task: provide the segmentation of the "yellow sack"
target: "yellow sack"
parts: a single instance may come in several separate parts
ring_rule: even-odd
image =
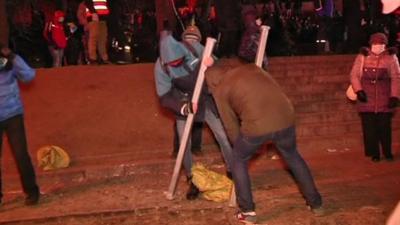
[[[48,170],[52,170],[60,168],[65,168],[69,166],[70,162],[70,158],[66,151],[61,148],[60,147],[51,145],[52,146],[44,146],[40,148],[37,152],[37,158],[39,167],[46,171]]]
[[[233,183],[229,178],[223,175],[207,169],[205,166],[197,162],[192,168],[192,181],[199,189],[202,193],[203,197],[207,199],[212,201],[221,202],[229,200],[232,187]]]

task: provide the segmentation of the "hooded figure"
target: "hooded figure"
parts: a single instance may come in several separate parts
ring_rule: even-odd
[[[364,142],[364,150],[365,156],[372,158],[372,161],[377,162],[380,160],[380,144],[384,155],[387,160],[392,161],[393,159],[392,151],[391,130],[392,116],[399,98],[400,71],[398,59],[395,50],[391,48],[387,49],[386,46],[388,42],[385,34],[381,33],[376,33],[370,36],[370,48],[362,48],[361,53],[357,55],[351,71],[350,78],[351,84],[357,96],[357,109],[361,116]]]
[[[238,52],[238,56],[242,59],[247,62],[254,62],[257,54],[260,36],[260,28],[262,23],[261,19],[257,15],[256,10],[251,9],[244,13],[244,20],[245,30],[242,36]],[[268,64],[267,56],[264,53],[263,64],[263,68],[266,68]]]
[[[46,28],[47,29],[45,34],[44,35],[47,40],[48,40],[49,44],[54,46],[54,48],[63,49],[66,47],[67,41],[64,29],[64,23],[65,15],[63,11],[58,10],[54,12],[54,16],[51,22],[47,23]]]
[[[62,66],[62,62],[64,54],[64,48],[65,50],[67,44],[67,40],[66,35],[64,29],[64,22],[65,16],[63,11],[58,10],[54,12],[54,16],[51,21],[47,22],[44,30],[43,33],[48,43],[48,47],[53,59],[53,67],[58,67]]]
[[[232,172],[238,204],[240,211],[237,215],[237,219],[241,222],[252,224],[256,222],[255,206],[251,191],[251,184],[248,169],[248,162],[264,142],[271,141],[274,143],[296,180],[309,206],[314,213],[319,214],[323,213],[321,197],[315,185],[311,174],[307,165],[299,154],[296,146],[295,123],[295,117],[293,105],[270,74],[252,63],[238,67],[228,71],[224,71],[218,68],[212,68],[206,72],[206,81],[215,100],[225,128],[233,145],[233,153]]]
[[[208,90],[206,85],[203,86],[198,103],[193,107],[191,101],[196,82],[202,54],[203,54],[203,46],[195,46],[187,47],[182,43],[175,40],[169,31],[163,31],[160,36],[160,55],[155,64],[155,82],[157,94],[159,97],[161,105],[169,109],[175,113],[176,121],[176,129],[181,140],[186,121],[187,114],[195,111],[195,121],[203,121],[207,123],[214,135],[220,147],[227,165],[227,170],[229,174],[232,150],[229,142],[221,122],[219,119],[215,104]],[[190,200],[197,198],[199,194],[199,189],[191,182],[192,174],[191,170],[192,166],[192,154],[190,150],[191,143],[189,138],[183,160],[183,164],[190,186],[186,198]]]

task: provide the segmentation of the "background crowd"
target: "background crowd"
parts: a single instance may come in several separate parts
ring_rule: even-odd
[[[325,54],[352,54],[357,53],[360,47],[368,45],[368,39],[371,34],[377,32],[385,33],[389,39],[389,46],[400,46],[400,10],[387,15],[381,14],[381,1],[369,0],[245,0],[230,1],[222,0],[197,1],[174,0],[177,24],[174,28],[174,36],[179,39],[184,27],[194,19],[201,32],[203,37],[211,36],[218,40],[217,49],[217,55],[221,57],[229,57],[237,54],[240,40],[245,29],[244,15],[251,10],[261,19],[262,23],[271,27],[268,38],[267,51],[268,56],[279,56]],[[7,5],[10,27],[10,47],[22,56],[34,67],[44,67],[81,64],[154,62],[158,54],[158,34],[155,1],[105,0],[108,11],[106,15],[101,15],[99,19],[105,22],[107,36],[105,42],[106,46],[104,51],[95,60],[93,51],[102,51],[102,48],[92,49],[89,44],[88,26],[79,18],[79,8],[81,3],[93,4],[96,0],[84,1],[80,0],[54,1],[45,0],[27,1],[8,1]],[[54,51],[54,41],[49,40],[47,29],[49,22],[62,27],[65,38],[65,46],[57,49],[63,49],[62,58],[59,63],[60,51]],[[63,21],[57,21],[56,17],[63,17]]]

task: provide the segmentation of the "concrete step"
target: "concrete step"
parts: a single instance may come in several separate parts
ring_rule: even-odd
[[[318,76],[313,75],[305,76],[278,76],[274,77],[277,82],[282,86],[287,85],[322,85],[334,83],[349,83],[349,76],[350,75],[341,73],[342,74],[334,74],[332,75],[324,73]]]
[[[271,65],[276,65],[289,66],[293,64],[310,64],[312,65],[329,63],[330,64],[340,62],[353,62],[356,56],[357,55],[325,55],[327,56],[321,55],[318,55],[314,56],[301,56],[279,57],[269,57],[270,66]]]
[[[355,113],[355,105],[353,104],[348,104],[344,101],[338,100],[330,100],[332,101],[318,102],[304,102],[296,103],[294,104],[296,113],[301,114],[309,113],[328,112],[332,112],[351,113]]]
[[[318,94],[316,93],[324,94],[328,94],[332,91],[334,91],[343,90],[343,94],[347,90],[349,83],[342,82],[340,83],[335,83],[317,84],[301,85],[293,84],[289,85],[283,84],[279,84],[288,95],[291,95],[295,93],[300,95],[305,94],[311,93]]]
[[[361,133],[361,127],[358,122],[352,121],[348,122],[344,122],[338,121],[338,122],[330,124],[323,124],[319,123],[313,124],[308,124],[304,126],[299,124],[297,127],[297,134],[299,138],[306,137],[315,137],[315,138],[324,136],[337,135],[342,134],[340,135],[351,133]]]
[[[339,113],[335,112],[319,112],[313,113],[297,114],[296,120],[297,124],[304,126],[307,124],[313,124],[317,123],[322,124],[328,124],[335,123],[339,121],[344,122],[352,122],[360,120],[358,113],[354,111],[354,112]]]
[[[333,65],[317,65],[319,66],[312,67],[305,65],[293,65],[293,66],[289,68],[281,67],[269,67],[267,70],[272,76],[277,78],[280,77],[293,77],[302,76],[300,77],[307,76],[314,76],[339,75],[337,74],[349,75],[351,70],[351,65],[347,65],[335,64]]]
[[[315,150],[321,152],[321,153],[325,151],[329,152],[338,151],[347,151],[350,149],[362,149],[363,144],[362,135],[359,133],[352,133],[345,136],[343,135],[333,135],[317,137],[298,137],[297,140],[298,147],[301,152],[313,151]]]
[[[276,76],[287,75],[287,73],[281,73],[279,72],[292,71],[301,71],[303,70],[312,73],[312,71],[316,69],[330,73],[339,69],[349,72],[353,62],[355,58],[355,55],[342,55],[336,56],[305,56],[299,57],[295,56],[291,57],[270,57],[269,60],[268,71],[274,74],[276,73]],[[244,63],[237,58],[223,58],[218,61],[218,65],[223,66],[229,68],[233,68],[239,66]],[[307,73],[303,74],[295,73],[288,73],[293,76],[300,75],[307,75]]]
[[[330,123],[320,124],[309,124],[305,125],[299,124],[297,127],[297,134],[299,138],[303,138],[307,137],[314,138],[322,137],[326,138],[332,135],[344,136],[348,134],[362,134],[362,130],[360,122],[352,121],[348,122],[344,122],[338,121],[339,122],[328,124]],[[400,128],[400,124],[399,126],[398,123],[393,123],[393,133],[397,132]],[[397,137],[394,134],[393,137]],[[393,138],[396,139],[398,138]]]
[[[319,92],[315,93],[311,92],[312,93],[304,93],[292,92],[286,93],[290,100],[295,104],[305,102],[303,103],[308,104],[311,102],[321,102],[333,100],[339,100],[349,104],[352,102],[346,99],[348,98],[345,95],[345,90],[338,89],[340,90],[334,90],[330,92],[320,93]]]
[[[322,112],[298,114],[296,116],[296,120],[297,124],[305,125],[308,124],[317,123],[326,124],[335,123],[339,121],[344,122],[352,122],[360,121],[360,117],[356,110],[355,110],[351,112],[343,112],[339,113],[335,111],[329,112]],[[393,118],[393,122],[396,123],[400,121],[400,116],[395,115]]]

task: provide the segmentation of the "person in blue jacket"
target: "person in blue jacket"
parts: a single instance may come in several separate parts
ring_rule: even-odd
[[[203,51],[203,47],[200,43],[202,40],[202,35],[199,29],[194,23],[194,18],[191,24],[186,27],[181,36],[182,38],[182,42],[188,50],[190,50],[193,55],[197,58],[199,58],[199,54]],[[192,124],[191,139],[191,150],[194,155],[202,155],[201,146],[202,140],[203,122],[196,122]],[[179,136],[176,129],[176,125],[174,125],[174,132],[173,151],[172,155],[175,157],[177,156],[179,149]]]
[[[29,82],[35,77],[35,70],[28,66],[21,57],[13,53],[11,50],[0,43],[0,163],[1,161],[1,157],[2,137],[4,132],[7,135],[11,150],[19,172],[23,190],[26,195],[25,201],[25,205],[34,205],[38,203],[40,195],[39,187],[36,182],[35,172],[27,148],[27,143],[24,125],[23,114],[23,107],[19,92],[18,81]],[[3,196],[1,190],[2,186],[1,179],[1,171],[0,174],[0,203]]]
[[[232,149],[222,124],[219,118],[217,109],[213,99],[206,86],[203,86],[198,103],[192,106],[191,101],[192,96],[196,82],[201,59],[204,48],[200,43],[193,43],[192,47],[187,47],[182,43],[174,39],[170,31],[165,30],[160,33],[160,56],[156,61],[154,70],[156,91],[162,106],[167,108],[175,113],[177,131],[180,140],[183,134],[187,115],[191,112],[196,112],[194,121],[205,121],[213,133],[221,149],[226,165],[228,176],[230,173],[230,166],[232,159]],[[186,195],[187,200],[197,199],[199,191],[195,185],[191,181],[192,175],[191,171],[192,165],[192,154],[190,150],[191,143],[189,139],[183,160],[183,166],[189,182],[189,189]],[[198,53],[198,57],[187,48],[192,48]]]

